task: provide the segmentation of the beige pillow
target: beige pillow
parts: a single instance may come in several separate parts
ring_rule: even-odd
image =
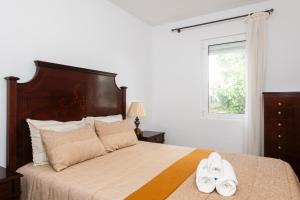
[[[89,125],[75,130],[69,131],[63,134],[54,131],[44,130],[41,131],[41,135],[47,154],[49,161],[54,169],[57,171],[60,171],[68,167],[83,161],[97,157],[104,154],[105,150],[102,144],[99,140],[94,130]]]
[[[46,155],[46,152],[42,143],[40,132],[45,129],[48,130],[57,131],[63,133],[66,131],[69,131],[77,129],[81,127],[85,126],[85,124],[84,120],[78,121],[61,122],[52,120],[49,120],[45,121],[28,119],[26,120],[29,126],[31,139],[32,146],[33,160],[34,166],[43,165],[48,164],[48,159]]]
[[[94,121],[112,122],[120,121],[124,120],[123,119],[121,114],[117,115],[103,116],[95,117],[91,117],[89,116],[85,118],[84,119],[86,123],[86,124],[90,124],[93,128],[94,126]]]
[[[111,152],[116,150],[122,148],[134,145],[138,142],[137,138],[131,123],[129,120],[125,120],[114,122],[104,122],[95,120],[95,126],[97,133],[99,136],[107,152]]]

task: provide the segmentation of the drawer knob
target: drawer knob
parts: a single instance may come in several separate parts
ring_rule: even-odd
[[[278,111],[278,115],[281,115],[283,113],[280,111]]]
[[[278,123],[278,126],[281,127],[283,125],[280,123]]]
[[[281,150],[283,148],[280,146],[278,146],[278,149]]]
[[[282,106],[282,102],[278,102],[278,106]]]
[[[282,135],[280,134],[278,134],[278,138],[282,138]]]

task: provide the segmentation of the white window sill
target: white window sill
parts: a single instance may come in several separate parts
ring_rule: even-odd
[[[214,113],[204,113],[203,117],[204,119],[219,120],[236,120],[243,121],[245,118],[245,114],[230,114]]]

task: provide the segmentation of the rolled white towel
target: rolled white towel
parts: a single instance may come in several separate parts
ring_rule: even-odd
[[[236,176],[236,175],[232,166],[227,160],[223,160],[224,172],[224,176],[216,181],[216,189],[219,194],[223,196],[230,196],[234,195],[237,189],[238,182]]]
[[[220,155],[216,152],[213,152],[209,155],[208,160],[208,170],[214,178],[218,179],[222,177],[223,177],[224,170],[223,167],[223,161]]]
[[[207,159],[202,159],[197,168],[196,175],[196,184],[199,191],[206,193],[210,193],[214,190],[216,186],[216,182],[214,176],[213,178],[209,172],[208,173],[207,166]]]

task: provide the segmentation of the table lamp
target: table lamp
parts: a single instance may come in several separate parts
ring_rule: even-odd
[[[128,111],[127,115],[130,117],[136,117],[135,119],[135,123],[136,129],[135,127],[135,132],[137,136],[142,136],[142,132],[139,128],[140,122],[139,117],[147,116],[146,115],[144,108],[143,103],[139,102],[132,102]]]

